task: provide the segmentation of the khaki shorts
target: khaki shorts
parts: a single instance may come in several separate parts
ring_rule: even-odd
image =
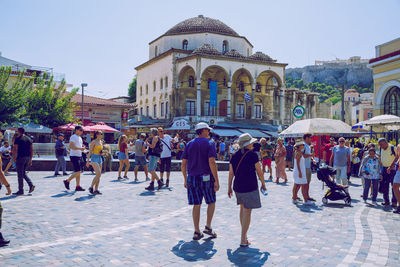
[[[312,174],[311,168],[306,168],[306,175],[307,183],[310,183]]]

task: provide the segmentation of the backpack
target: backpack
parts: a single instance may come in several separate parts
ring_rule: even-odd
[[[157,154],[161,154],[163,150],[162,145],[160,141],[159,139],[155,146],[152,150],[153,153]]]

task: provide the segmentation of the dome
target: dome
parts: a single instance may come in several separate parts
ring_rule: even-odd
[[[261,52],[256,52],[256,53],[248,57],[250,59],[261,61],[275,62],[277,60],[273,60],[272,58],[265,54]]]
[[[240,58],[246,58],[236,50],[234,49],[233,49],[231,50],[230,51],[225,53],[224,55],[229,57]]]
[[[195,49],[192,53],[192,54],[211,55],[221,55],[223,54],[211,45],[209,44],[203,44],[203,45]]]
[[[216,19],[209,18],[202,15],[197,16],[199,17],[190,18],[183,21],[179,23],[167,31],[164,35],[174,35],[181,34],[196,33],[207,32],[220,34],[234,36],[239,37],[239,35],[231,28],[222,22]]]

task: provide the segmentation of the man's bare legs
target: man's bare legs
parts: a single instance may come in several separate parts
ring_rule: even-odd
[[[194,205],[193,208],[192,213],[194,228],[195,232],[200,233],[201,233],[199,225],[200,221],[200,215],[201,205]],[[215,210],[215,203],[210,203],[209,205],[208,203],[207,214],[207,219],[206,226],[211,229],[213,228],[211,226],[213,217]]]

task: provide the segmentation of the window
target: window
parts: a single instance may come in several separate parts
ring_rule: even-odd
[[[240,118],[244,118],[244,104],[237,104],[236,113],[236,117]]]
[[[146,116],[149,117],[149,106],[147,106],[146,109]]]
[[[140,86],[140,96],[142,96],[142,86]]]
[[[225,54],[227,51],[228,53],[229,48],[228,45],[228,41],[224,40],[226,41],[223,41],[222,49],[222,53]]]
[[[260,105],[255,105],[255,118],[257,119],[261,119],[262,117],[262,106]]]
[[[356,110],[356,115],[359,115],[359,110]]]
[[[153,91],[156,91],[156,81],[154,81],[153,84]]]
[[[355,101],[355,97],[354,96],[352,100]]]
[[[215,107],[210,107],[210,102],[208,101],[206,101],[204,107],[205,116],[215,116]]]
[[[385,97],[384,102],[384,114],[389,114],[399,116],[400,114],[400,88],[396,87],[392,87],[388,92]]]
[[[141,107],[140,110],[140,115],[143,116],[143,107]]]
[[[148,85],[146,83],[146,96],[148,93]]]
[[[189,77],[189,81],[188,84],[189,82],[189,87],[193,88],[194,86],[194,77],[192,76]]]
[[[186,101],[186,115],[193,116],[195,115],[195,101],[191,100],[187,100],[189,101]]]
[[[211,78],[208,78],[207,84],[207,88],[210,89],[210,86]]]
[[[165,80],[165,88],[169,87],[168,86],[168,78],[166,75]]]
[[[164,117],[164,103],[161,103],[161,107],[160,114],[161,112],[160,116],[163,117]]]
[[[160,82],[160,90],[163,89],[163,80],[161,77]]]
[[[373,113],[372,112],[368,112],[367,116],[369,120],[371,117],[372,119]]]
[[[244,82],[242,81],[240,81],[239,86],[239,91],[244,91]]]
[[[261,92],[261,84],[257,82],[256,85],[256,92]]]
[[[350,101],[350,99],[352,98],[348,97],[348,101]]]
[[[223,86],[227,86],[226,78],[224,76],[223,82]]]
[[[166,117],[168,117],[168,113],[169,115],[168,110],[168,102],[166,102],[165,105],[165,111]]]
[[[153,118],[156,118],[157,116],[157,106],[158,105],[154,104],[153,109]]]
[[[158,54],[158,46],[155,46],[155,56],[159,55]]]
[[[185,39],[182,43],[182,49],[184,50],[188,50],[188,41],[186,40]]]

